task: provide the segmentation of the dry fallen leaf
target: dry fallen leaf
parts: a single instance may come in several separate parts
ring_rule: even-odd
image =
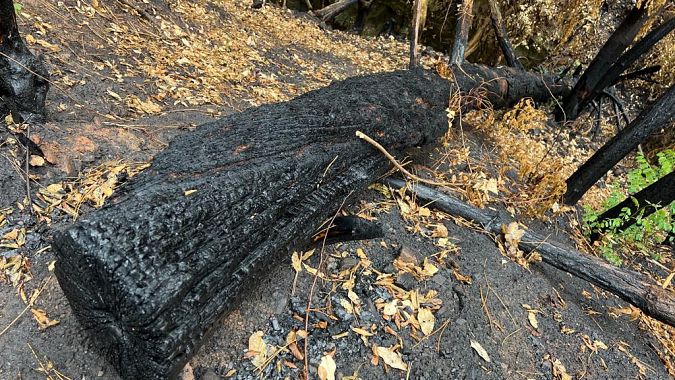
[[[486,350],[477,342],[471,339],[470,343],[471,347],[476,351],[481,358],[487,362],[491,362],[491,360]]]
[[[530,310],[529,312],[528,310],[528,320],[530,324],[534,329],[538,329],[538,322],[536,317],[536,313],[534,311]]]
[[[435,318],[433,314],[430,309],[425,308],[421,307],[418,312],[417,318],[420,325],[422,331],[426,336],[430,335],[433,331],[435,322]]]
[[[332,356],[328,355],[324,355],[321,359],[318,369],[318,375],[321,380],[335,380],[336,364]]]
[[[565,367],[559,359],[557,359],[552,363],[553,365],[552,369],[553,375],[554,377],[559,380],[572,380],[572,378],[567,372]]]
[[[56,325],[60,323],[58,320],[54,320],[49,318],[44,310],[40,309],[32,308],[31,311],[38,324],[39,330],[43,330]]]
[[[251,357],[251,361],[254,366],[260,370],[262,370],[265,364],[267,359],[268,349],[266,344],[263,338],[264,333],[261,331],[255,331],[249,338],[247,357]]]
[[[386,364],[392,367],[403,371],[407,371],[408,366],[402,359],[399,353],[395,352],[392,348],[381,347],[377,346],[376,351],[378,356],[382,358]]]

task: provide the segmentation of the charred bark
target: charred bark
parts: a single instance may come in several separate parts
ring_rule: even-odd
[[[608,39],[579,79],[571,93],[563,100],[563,110],[556,109],[556,119],[561,120],[565,119],[570,120],[575,120],[581,111],[592,99],[593,90],[604,75],[609,67],[613,65],[635,38],[644,23],[647,19],[647,2],[643,2],[640,6],[633,7],[624,20],[615,31]]]
[[[612,226],[614,231],[622,231],[626,229],[637,222],[638,218],[644,219],[662,207],[666,207],[675,200],[675,172],[671,172],[644,189],[633,195],[628,197],[622,202],[601,214],[596,223],[601,223],[606,220],[618,218],[623,214],[625,209],[629,209],[627,218],[621,218],[621,224],[617,226]],[[590,237],[590,241],[597,241],[603,230],[595,230]]]
[[[15,121],[39,122],[43,121],[45,113],[45,99],[49,87],[47,70],[41,60],[33,55],[26,46],[19,33],[14,6],[12,0],[0,0],[0,117],[11,113]]]
[[[591,101],[599,96],[603,90],[619,81],[623,72],[627,69],[664,37],[672,31],[675,27],[675,16],[652,30],[625,53],[608,69],[600,81],[594,87],[592,93],[587,96]],[[638,74],[642,75],[649,70],[641,70]],[[634,72],[629,74],[635,75]],[[655,70],[651,68],[655,72],[658,68]],[[621,79],[628,79],[626,77]]]
[[[497,41],[504,56],[508,66],[523,70],[524,68],[516,56],[512,45],[509,40],[507,31],[503,21],[499,7],[496,0],[487,0],[490,7],[490,14],[491,20]]]
[[[237,300],[256,279],[289,257],[289,251],[306,247],[315,229],[332,216],[350,193],[357,193],[389,169],[389,162],[374,148],[354,135],[358,129],[375,138],[393,153],[436,140],[447,131],[446,110],[451,93],[466,92],[485,83],[491,83],[489,98],[495,107],[512,104],[520,100],[512,96],[550,94],[563,94],[566,88],[532,74],[483,68],[467,64],[456,72],[454,84],[428,71],[393,72],[349,79],[306,94],[288,102],[254,108],[205,125],[193,133],[178,138],[154,160],[152,167],[121,188],[103,209],[94,212],[55,237],[53,244],[58,259],[55,273],[76,316],[125,379],[172,379],[195,352],[212,323],[237,305]],[[536,82],[542,89],[533,92]]]
[[[467,46],[468,36],[470,30],[473,17],[472,14],[473,4],[473,0],[462,0],[462,2],[456,25],[453,45],[451,53],[450,63],[454,65],[460,65],[464,62],[465,56],[465,51]]]
[[[410,51],[409,68],[412,69],[418,65],[418,44],[419,38],[424,28],[424,25],[426,21],[427,7],[427,0],[414,0],[413,19],[410,40]]]
[[[536,250],[541,256],[544,262],[600,287],[639,308],[648,315],[671,326],[675,326],[675,295],[657,284],[643,274],[629,270],[621,269],[593,256],[586,255],[573,249],[565,248],[530,231],[526,231],[519,244],[520,248],[527,252]],[[417,184],[412,187],[417,199],[428,204],[432,207],[451,214],[463,217],[479,224],[489,233],[501,234],[501,226],[511,221],[501,220],[498,215],[481,210],[451,196],[422,185]],[[406,187],[405,181],[394,179],[387,179],[385,183],[397,187]]]
[[[639,114],[637,118],[631,122],[629,126],[622,130],[603,146],[574,173],[566,180],[567,188],[564,198],[564,202],[569,205],[574,205],[588,190],[594,184],[609,170],[643,141],[653,133],[667,127],[675,121],[675,85],[672,86],[655,102]]]

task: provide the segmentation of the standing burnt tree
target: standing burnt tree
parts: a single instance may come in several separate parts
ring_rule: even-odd
[[[15,121],[39,122],[43,120],[45,113],[45,99],[49,87],[47,70],[41,60],[33,55],[26,46],[19,33],[14,5],[12,0],[0,0],[0,115],[4,116],[11,113]]]

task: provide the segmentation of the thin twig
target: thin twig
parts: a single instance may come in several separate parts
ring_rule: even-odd
[[[51,281],[53,277],[50,276],[43,284],[40,288],[35,296],[31,296],[29,301],[25,308],[19,314],[14,320],[0,332],[0,337],[4,335],[27,311],[34,306],[34,303],[45,288]]]
[[[411,173],[407,170],[381,145],[377,142],[360,131],[356,131],[356,136],[364,140],[372,145],[380,151],[395,167],[405,175],[413,180],[435,186],[448,186],[457,185],[456,183],[448,182],[438,182],[422,178]]]
[[[25,165],[26,187],[26,191],[28,203],[29,214],[34,217],[33,208],[33,204],[31,192],[29,168],[30,164],[30,149],[27,141],[25,148],[26,152]],[[27,125],[26,132],[26,137],[30,142],[30,124],[25,124]]]

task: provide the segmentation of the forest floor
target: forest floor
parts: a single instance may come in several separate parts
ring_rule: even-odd
[[[326,30],[312,16],[274,7],[253,11],[245,0],[180,2],[151,0],[142,5],[152,22],[122,2],[25,0],[19,18],[21,30],[32,51],[43,54],[51,75],[47,124],[24,130],[43,152],[46,162],[33,161],[29,169],[32,210],[27,196],[23,150],[6,129],[0,130],[0,350],[0,379],[119,379],[112,367],[100,356],[74,317],[53,273],[54,257],[49,244],[54,230],[66,227],[80,215],[101,206],[114,188],[144,168],[177,134],[188,133],[206,121],[256,105],[282,101],[351,76],[406,68],[407,44],[391,38],[364,39],[348,33]],[[346,211],[379,221],[386,233],[383,239],[318,247],[268,274],[234,312],[222,319],[187,367],[182,379],[257,378],[298,378],[306,355],[311,379],[334,358],[337,379],[505,379],[624,378],[669,379],[673,331],[653,321],[606,292],[543,263],[518,264],[506,256],[494,239],[461,220],[435,211],[394,190],[375,184]],[[528,212],[528,203],[519,198],[520,186],[517,171],[502,164],[504,153],[515,160],[541,151],[499,151],[500,136],[489,132],[494,125],[533,123],[522,138],[531,138],[532,146],[553,144],[555,134],[528,103],[511,114],[480,113],[453,127],[444,142],[409,153],[419,172],[464,181],[455,194],[478,205],[518,214]],[[572,247],[582,246],[573,209],[542,221],[526,219],[530,228]],[[569,132],[578,142],[553,148],[552,161],[567,175],[607,137],[593,141],[579,130]],[[309,328],[308,346],[287,344],[288,333],[301,335]],[[427,50],[421,62],[433,68],[441,56]],[[303,314],[311,292],[314,310],[306,327]],[[312,286],[321,256],[325,264],[316,285]],[[604,195],[601,188],[589,198]]]

